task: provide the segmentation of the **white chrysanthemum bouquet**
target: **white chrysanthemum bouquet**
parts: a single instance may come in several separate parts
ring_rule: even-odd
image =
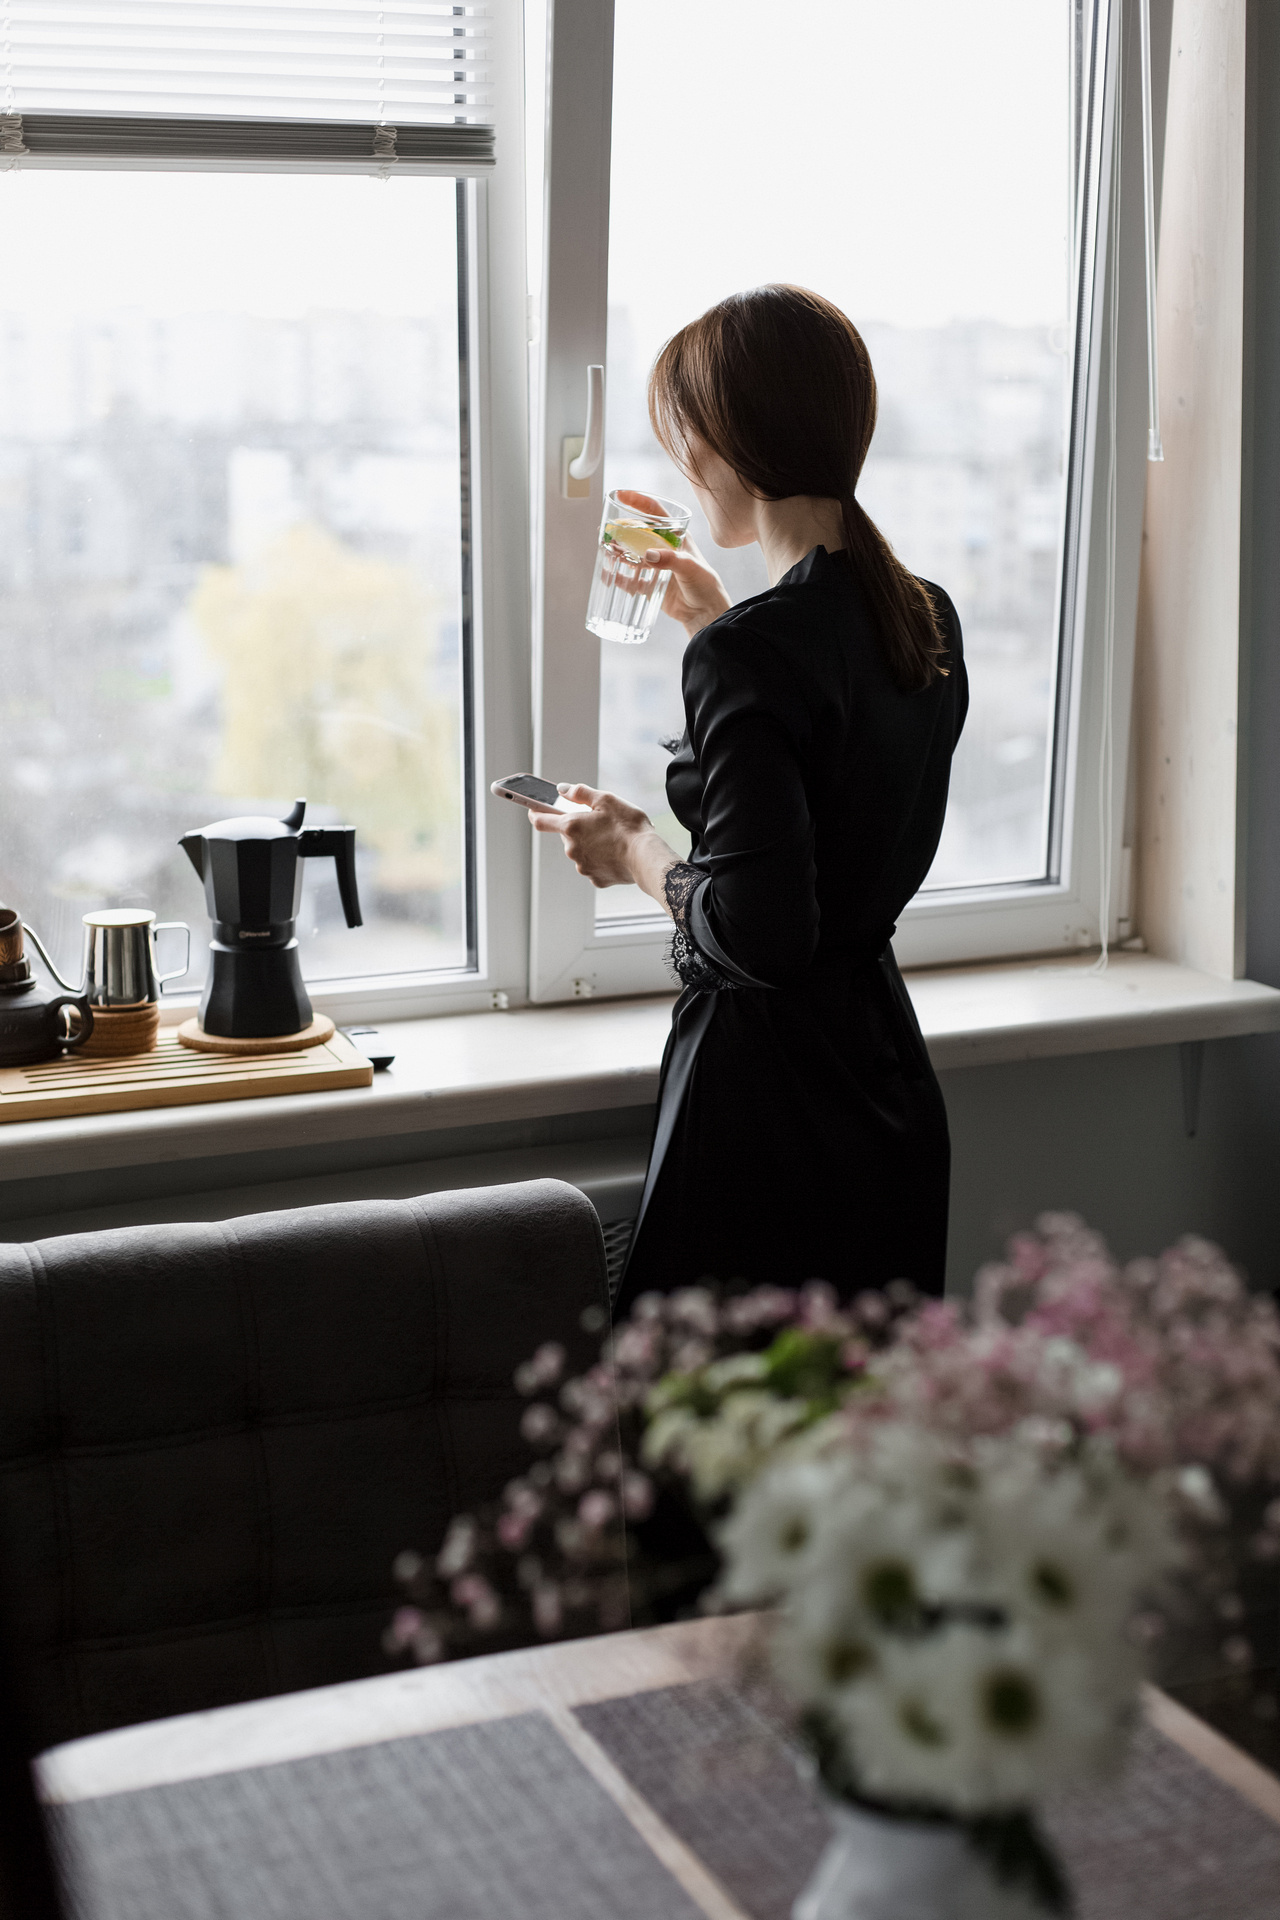
[[[778,1676],[799,1707],[831,1789],[845,1795],[967,1816],[1026,1807],[1059,1787],[1113,1766],[1132,1716],[1141,1661],[1129,1629],[1141,1606],[1178,1555],[1177,1524],[1166,1492],[1133,1480],[1105,1442],[1071,1450],[1057,1433],[1024,1431],[961,1442],[893,1417],[841,1430],[838,1419],[787,1447],[741,1491],[718,1534],[726,1562],[718,1593],[729,1602],[778,1608],[771,1649]]]
[[[1226,1660],[1248,1664],[1236,1578],[1280,1561],[1280,1502],[1266,1492],[1280,1477],[1280,1316],[1269,1299],[1251,1294],[1215,1248],[1193,1241],[1122,1269],[1074,1217],[1050,1216],[1011,1245],[1008,1262],[979,1274],[972,1304],[924,1302],[899,1285],[840,1306],[823,1286],[721,1297],[701,1288],[641,1300],[587,1375],[562,1382],[563,1353],[540,1348],[517,1381],[530,1398],[524,1431],[543,1456],[507,1488],[497,1513],[456,1520],[434,1564],[407,1554],[400,1569],[416,1604],[400,1609],[387,1643],[420,1659],[670,1617],[691,1605],[761,1608],[771,1662],[829,1791],[843,1803],[956,1824],[1048,1910],[1066,1898],[1033,1816],[1049,1793],[1102,1777],[1120,1761],[1136,1712],[1146,1644],[1189,1593],[1227,1629]]]

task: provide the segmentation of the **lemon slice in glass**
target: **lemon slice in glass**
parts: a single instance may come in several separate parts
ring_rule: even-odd
[[[673,529],[658,529],[635,523],[616,521],[606,523],[604,530],[604,544],[620,546],[633,558],[640,559],[647,551],[664,543],[678,549],[681,535]]]

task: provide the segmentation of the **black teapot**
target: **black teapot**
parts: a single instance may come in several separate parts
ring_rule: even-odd
[[[0,905],[0,1068],[34,1064],[82,1046],[93,1031],[93,1015],[86,992],[69,990],[56,973],[36,935],[23,925],[17,911]],[[48,968],[54,984],[48,988],[36,979],[24,949],[24,933],[28,935]],[[68,1020],[68,1009],[74,1017],[74,1026]]]

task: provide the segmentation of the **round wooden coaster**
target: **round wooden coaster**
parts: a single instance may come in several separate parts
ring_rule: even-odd
[[[181,1044],[196,1051],[240,1056],[276,1054],[320,1045],[332,1038],[335,1031],[334,1021],[323,1015],[316,1015],[308,1027],[294,1034],[246,1038],[211,1035],[204,1031],[195,1017],[179,1025],[178,1038]]]
[[[80,1057],[104,1058],[143,1054],[155,1049],[159,1027],[159,1007],[152,1002],[139,1007],[95,1008],[93,1031],[78,1053]]]

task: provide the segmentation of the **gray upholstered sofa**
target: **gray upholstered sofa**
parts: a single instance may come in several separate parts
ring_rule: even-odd
[[[578,1190],[550,1180],[402,1200],[350,1203],[207,1224],[134,1228],[0,1247],[0,1587],[32,1698],[39,1745],[113,1726],[384,1670],[380,1636],[397,1599],[390,1564],[402,1548],[434,1549],[451,1515],[496,1494],[524,1460],[512,1371],[543,1339],[561,1340],[580,1359],[591,1344],[581,1315],[605,1299],[605,1260],[597,1215]]]

